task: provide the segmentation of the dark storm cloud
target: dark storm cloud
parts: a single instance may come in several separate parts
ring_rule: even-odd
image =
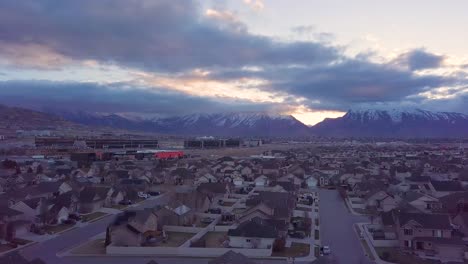
[[[101,85],[92,83],[51,82],[44,81],[6,81],[0,83],[0,104],[4,104],[20,106],[38,109],[54,108],[70,111],[83,110],[91,112],[131,112],[156,113],[165,115],[182,114],[198,112],[261,111],[266,111],[274,105],[264,104],[257,104],[241,101],[222,99],[212,99],[202,98],[176,92],[168,92],[163,90],[133,89],[129,89],[126,84]]]
[[[436,55],[426,51],[425,49],[415,49],[400,55],[395,61],[396,64],[407,66],[410,70],[420,70],[434,68],[438,68],[442,66],[445,58],[444,56]]]
[[[12,46],[33,44],[43,46],[58,54],[77,60],[92,59],[104,63],[114,63],[124,67],[135,67],[151,72],[163,71],[176,76],[198,68],[208,69],[213,74],[206,77],[222,80],[228,80],[246,77],[265,79],[268,83],[260,89],[286,93],[292,97],[303,97],[309,100],[304,103],[316,108],[344,110],[356,104],[378,102],[394,102],[427,90],[456,83],[453,77],[443,77],[432,75],[421,76],[414,74],[413,70],[440,67],[444,58],[420,49],[414,50],[401,55],[398,60],[387,64],[372,63],[366,56],[350,57],[343,55],[343,48],[329,45],[319,41],[303,41],[283,42],[220,24],[222,21],[210,19],[202,15],[204,10],[192,0],[77,0],[2,0],[0,4],[0,56],[2,43]],[[95,85],[52,83],[26,83],[38,87],[33,89],[22,83],[15,83],[19,91],[3,91],[7,86],[0,87],[0,93],[14,92],[19,103],[19,94],[27,95],[24,100],[47,100],[49,95],[54,104],[111,111],[117,104],[127,111],[180,111],[226,109],[226,104],[207,99],[175,93],[151,93],[137,89],[130,90],[112,89]],[[236,102],[229,106],[233,109],[249,110],[256,107],[254,103]],[[313,28],[297,27],[297,32],[309,32]],[[243,66],[257,66],[259,71],[248,70]]]
[[[457,79],[450,77],[443,77],[432,75],[421,76],[415,75],[410,71],[398,69],[390,65],[373,63],[363,60],[347,59],[340,62],[318,67],[270,67],[259,71],[237,70],[233,69],[221,71],[213,74],[213,77],[222,80],[228,80],[246,77],[258,77],[270,80],[269,84],[259,88],[267,90],[284,92],[310,99],[309,106],[321,109],[347,110],[355,104],[375,102],[397,101],[411,95],[442,86],[455,84]]]
[[[299,63],[308,64],[327,61],[337,56],[335,49],[326,47],[317,43],[298,43],[287,44],[273,41],[269,38],[232,30],[217,25],[218,21],[212,21],[201,15],[202,11],[193,1],[183,0],[176,1],[170,0],[145,1],[137,0],[94,0],[66,1],[48,0],[41,1],[31,0],[20,1],[14,0],[0,1],[0,40],[10,44],[21,44],[34,43],[44,45],[65,56],[81,59],[93,59],[106,62],[114,62],[125,65],[153,70],[181,71],[198,67],[222,67],[264,64],[287,63]]]

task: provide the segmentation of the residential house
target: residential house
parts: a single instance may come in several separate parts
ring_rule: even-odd
[[[106,187],[98,187],[86,186],[79,194],[79,213],[85,214],[95,212],[102,208],[106,204],[110,202],[109,198],[113,192],[112,188]]]
[[[18,222],[22,222],[20,219],[23,213],[19,211],[12,209],[5,205],[0,205],[0,239],[3,239],[9,241],[15,238],[17,234],[17,230],[16,226]]]
[[[269,181],[270,182],[268,177],[264,175],[261,175],[257,177],[254,180],[255,186],[260,187],[264,187],[269,185]]]
[[[429,185],[431,194],[436,197],[441,197],[457,192],[463,192],[465,191],[459,181],[431,181]]]
[[[418,210],[419,212],[428,213],[440,212],[442,207],[442,203],[440,202],[438,198],[431,196],[431,195],[413,191],[408,191],[410,192],[403,193],[401,198],[403,203],[407,203],[408,204],[412,207]]]
[[[231,193],[231,189],[232,187],[230,183],[224,183],[218,182],[216,183],[203,183],[198,186],[196,190],[201,193],[207,195],[211,203],[210,207],[211,206],[217,205],[218,201],[223,198],[227,197]]]
[[[311,175],[307,175],[309,176],[306,176],[304,181],[307,187],[312,189],[317,187],[318,183],[318,180],[314,177]]]
[[[146,210],[134,211],[126,211],[118,215],[112,224],[107,228],[106,235],[106,245],[131,247],[132,246],[143,246],[151,239],[160,236],[161,232],[158,232],[158,217],[152,209],[144,209]]]
[[[179,201],[173,201],[156,211],[155,213],[158,217],[158,222],[161,227],[168,225],[188,226],[192,225],[195,221],[194,212],[191,208]]]
[[[273,244],[276,238],[278,238],[278,232],[275,227],[269,224],[264,220],[257,217],[242,223],[235,228],[228,230],[229,244],[230,247],[239,248],[247,248],[268,249],[272,249]]]
[[[376,191],[369,193],[364,197],[367,209],[368,208],[374,208],[378,211],[380,211],[387,212],[392,210],[397,207],[398,203],[394,196],[384,191]]]
[[[462,233],[464,237],[467,237],[468,235],[468,212],[459,212],[453,219],[452,221],[453,223],[456,227],[456,229]]]
[[[409,252],[423,258],[448,261],[460,261],[464,259],[464,253],[465,247],[463,241],[459,238],[452,236],[452,228],[450,219],[448,215],[440,214],[406,213],[399,212],[396,216],[396,227],[400,246],[404,251]]]

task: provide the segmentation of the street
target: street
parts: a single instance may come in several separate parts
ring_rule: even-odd
[[[317,263],[357,264],[368,263],[372,263],[365,255],[359,240],[353,228],[353,223],[364,222],[368,221],[366,217],[353,215],[347,209],[337,191],[320,189],[320,211],[321,237],[323,245],[329,245],[332,251],[332,255],[320,258]],[[150,257],[58,257],[57,253],[71,248],[85,242],[92,237],[104,232],[109,223],[113,220],[114,215],[110,215],[90,224],[64,233],[56,237],[38,244],[32,245],[19,251],[28,259],[36,258],[40,258],[47,263],[62,264],[74,264],[83,263],[87,264],[102,263],[104,258],[105,262],[118,264],[137,263],[144,264],[155,258],[161,264],[189,263],[198,264],[207,263],[209,259],[191,258],[170,258]],[[164,197],[160,197],[156,199],[149,199],[133,208],[140,209],[147,207],[153,207],[164,202]],[[280,261],[270,260],[256,260],[258,264],[277,263],[285,263],[284,259]]]
[[[320,199],[319,203],[320,213],[320,217],[322,245],[329,245],[332,252],[331,256],[326,256],[317,262],[320,263],[354,264],[371,263],[373,262],[366,257],[360,242],[353,228],[353,223],[368,222],[367,218],[363,216],[358,216],[351,214],[345,206],[343,201],[337,190],[333,190],[319,189]]]
[[[146,264],[151,260],[155,260],[160,264],[177,264],[179,263],[204,264],[208,263],[209,259],[197,258],[139,257],[126,257],[122,256],[114,257],[58,257],[56,253],[69,249],[87,241],[89,239],[105,231],[107,226],[113,221],[115,215],[109,215],[97,221],[76,229],[71,230],[49,240],[18,250],[22,255],[28,259],[40,258],[48,264],[99,264],[104,263],[127,264]],[[134,207],[134,209],[141,209],[155,206],[164,203],[164,195],[155,199],[149,199]],[[277,261],[275,260],[256,260],[257,264],[282,263],[286,262],[283,260]]]

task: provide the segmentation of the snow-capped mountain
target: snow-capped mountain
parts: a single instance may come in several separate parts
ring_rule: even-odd
[[[468,116],[460,113],[446,112],[434,112],[418,109],[362,109],[360,110],[350,110],[342,117],[334,119],[326,119],[312,128],[312,132],[317,135],[344,137],[403,137],[410,138],[433,137],[464,137],[468,136]]]
[[[188,135],[205,135],[228,136],[272,136],[276,137],[299,136],[305,136],[310,134],[309,128],[292,116],[253,112],[217,113],[212,114],[204,113],[199,113],[180,116],[165,117],[151,116],[142,116],[138,117],[134,115],[122,114],[110,114],[79,112],[74,113],[66,112],[61,112],[61,116],[68,120],[86,125],[103,126],[125,129],[169,134]]]

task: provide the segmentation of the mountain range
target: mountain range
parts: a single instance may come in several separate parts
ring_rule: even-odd
[[[344,116],[332,119],[328,118],[310,128],[290,115],[281,115],[257,112],[209,113],[200,113],[168,117],[161,117],[156,115],[148,116],[115,113],[105,114],[80,111],[74,112],[56,110],[45,113],[19,108],[0,106],[0,116],[4,125],[29,128],[38,127],[47,127],[77,124],[93,127],[104,127],[118,129],[165,134],[191,136],[201,136],[208,135],[230,137],[303,137],[312,136],[335,137],[344,137],[407,138],[466,138],[468,134],[468,115],[450,112],[434,112],[418,109],[369,109],[349,110]]]
[[[468,116],[460,113],[446,112],[434,112],[418,109],[389,109],[385,110],[379,109],[365,109],[363,110],[349,110],[343,117],[332,119],[326,119],[311,128],[311,132],[316,135],[335,137],[369,137],[392,138],[453,138],[462,137],[464,138],[468,136]]]
[[[165,117],[154,117],[146,118],[117,114],[108,114],[106,115],[83,112],[61,112],[60,116],[68,120],[73,122],[87,125],[112,127],[116,128],[168,134],[191,136],[189,135],[205,135],[228,136],[232,137],[241,136],[293,137],[310,136],[310,128],[292,116],[290,115],[275,115],[271,114],[254,112],[228,113],[215,113],[211,114],[203,113],[199,113],[179,116]]]

